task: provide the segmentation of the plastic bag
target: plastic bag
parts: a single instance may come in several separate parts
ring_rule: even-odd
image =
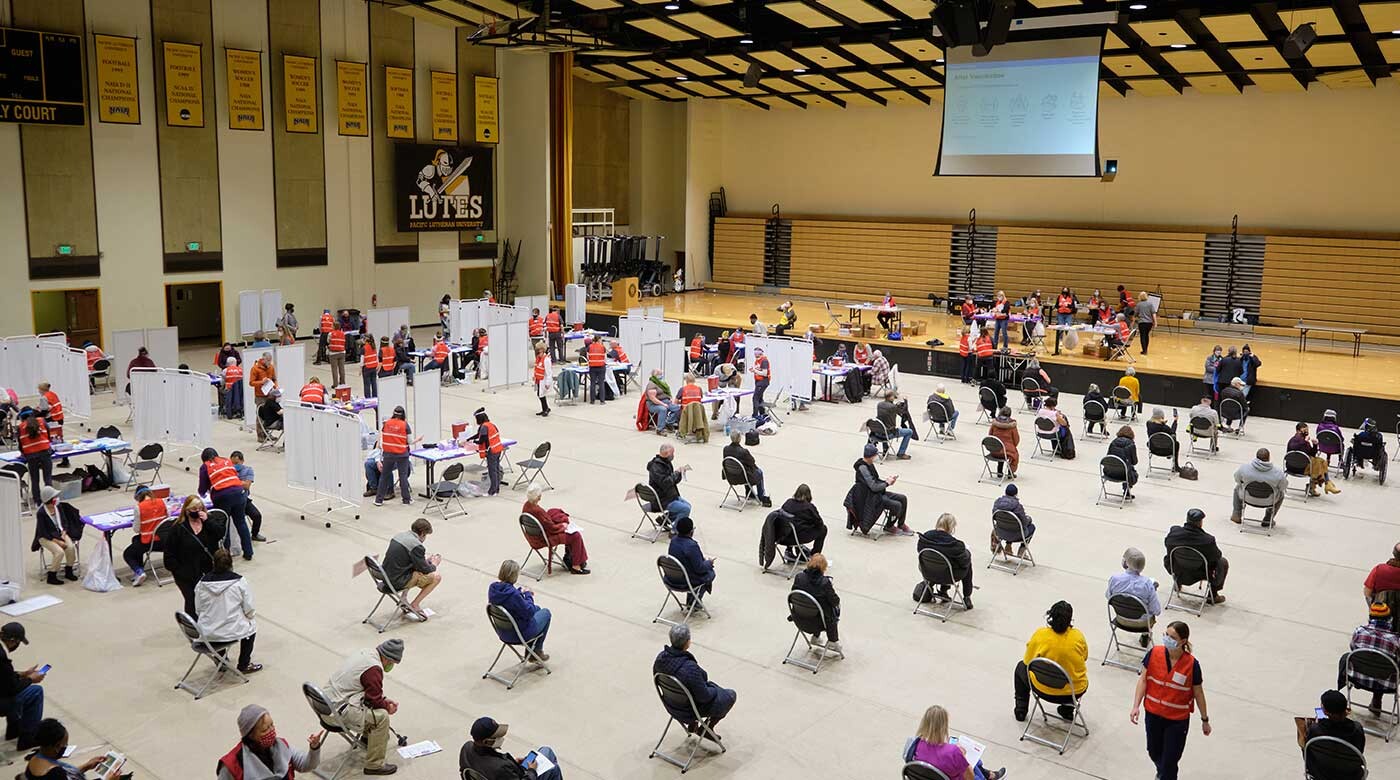
[[[96,539],[94,552],[90,555],[82,581],[83,587],[89,590],[97,592],[112,592],[123,588],[115,574],[110,551],[104,539],[100,538]]]

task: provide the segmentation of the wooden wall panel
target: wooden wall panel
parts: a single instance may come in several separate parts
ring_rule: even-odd
[[[1096,287],[1110,298],[1116,297],[1116,288],[1120,283],[1135,295],[1141,291],[1163,294],[1163,313],[1199,309],[1205,235],[1200,233],[1000,226],[998,230],[996,285],[1014,300],[1040,288],[1045,304],[1064,286],[1069,284],[1084,305]]]
[[[1400,241],[1358,239],[1282,237],[1268,236],[1266,246],[1260,316],[1262,325],[1292,326],[1300,319],[1313,323],[1362,328],[1380,335],[1400,336],[1400,312],[1391,303],[1400,297]]]
[[[792,221],[791,290],[850,296],[857,299],[879,300],[887,290],[906,303],[927,302],[928,294],[946,295],[951,235],[951,226],[935,224],[798,219]]]
[[[726,284],[759,285],[763,283],[764,245],[764,233],[765,221],[761,218],[722,217],[715,219],[712,281]]]

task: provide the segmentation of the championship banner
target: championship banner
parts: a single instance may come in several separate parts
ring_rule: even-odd
[[[264,117],[261,52],[226,48],[226,63],[229,121],[229,129],[259,131],[264,130]]]
[[[97,73],[97,83],[98,120],[105,123],[130,124],[140,124],[140,106],[138,86],[136,39],[131,37],[98,34],[94,36]]]
[[[489,147],[424,144],[395,144],[395,207],[398,230],[404,232],[459,231],[481,231],[494,229],[493,149]]]
[[[162,45],[167,126],[204,128],[204,108],[201,45],[164,41]]]
[[[386,134],[388,138],[414,139],[414,99],[413,88],[414,74],[412,69],[385,66],[385,103],[387,124]]]
[[[475,75],[474,82],[475,126],[475,140],[480,143],[497,143],[499,139],[498,122],[498,78]]]
[[[369,126],[367,88],[367,64],[358,62],[337,61],[337,98],[339,135],[365,137],[369,135]]]
[[[456,142],[458,119],[457,82],[455,73],[432,71],[430,76],[431,119],[433,140]]]
[[[286,129],[287,133],[314,134],[318,132],[319,125],[317,93],[316,58],[295,55],[283,54],[284,76],[284,106]]]

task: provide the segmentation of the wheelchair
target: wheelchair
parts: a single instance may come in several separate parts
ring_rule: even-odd
[[[1377,473],[1379,484],[1384,485],[1386,478],[1388,459],[1384,443],[1358,442],[1354,439],[1352,445],[1347,447],[1342,466],[1342,472],[1345,479],[1350,480],[1354,471],[1359,479],[1363,469],[1368,463]]]

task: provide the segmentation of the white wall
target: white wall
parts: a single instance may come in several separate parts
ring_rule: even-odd
[[[501,241],[523,242],[518,270],[518,293],[525,295],[545,294],[548,290],[550,254],[549,241],[550,218],[549,213],[550,183],[549,138],[550,124],[549,58],[546,53],[503,50],[498,53],[497,65],[500,76],[500,142],[497,148],[498,160],[497,174],[503,184],[497,219]]]
[[[629,156],[629,210],[632,232],[645,235],[662,235],[661,260],[667,264],[673,264],[675,251],[686,251],[685,211],[686,207],[686,164],[687,104],[652,100],[630,100]]]

